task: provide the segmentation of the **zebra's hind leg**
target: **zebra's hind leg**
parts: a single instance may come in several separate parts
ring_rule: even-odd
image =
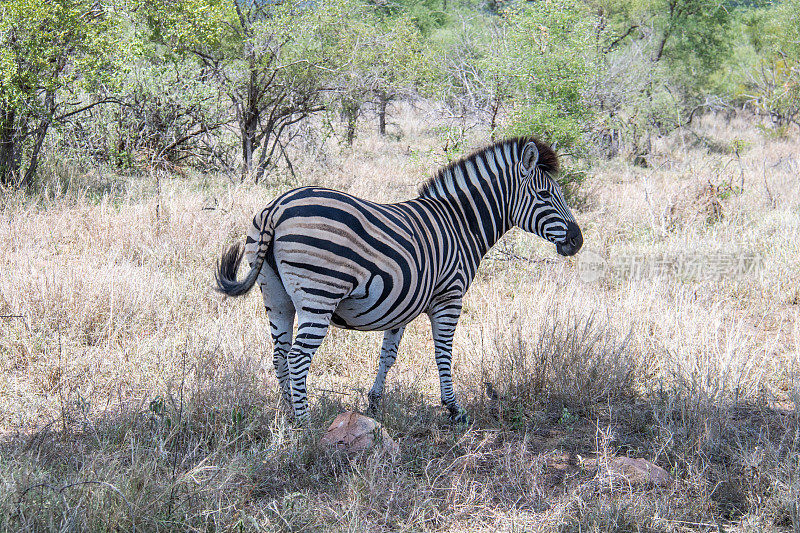
[[[306,383],[307,374],[314,354],[327,333],[332,313],[318,314],[316,308],[313,313],[303,309],[298,311],[298,329],[292,347],[287,356],[288,362],[290,390],[295,417],[298,422],[305,423],[308,419],[308,405]]]
[[[452,354],[452,342],[456,326],[461,310],[461,299],[443,302],[428,312],[431,322],[432,332],[435,348],[435,357],[440,380],[441,396],[442,404],[446,406],[450,412],[451,421],[458,424],[469,423],[468,413],[460,406],[455,397],[452,380],[451,360]]]
[[[273,363],[283,398],[288,408],[292,406],[292,402],[289,383],[289,370],[287,360],[288,353],[292,345],[292,331],[294,320],[294,309],[292,308],[291,313],[283,312],[279,313],[271,312],[269,314],[270,327],[273,343]]]
[[[379,367],[374,384],[368,394],[369,408],[372,412],[376,409],[383,394],[386,376],[389,370],[395,362],[400,341],[404,332],[405,326],[385,331],[381,349]]]
[[[295,316],[295,308],[277,274],[270,267],[264,266],[259,280],[265,307],[269,319],[271,336],[273,343],[273,363],[283,399],[288,407],[292,407],[292,403],[289,384],[289,371],[287,361],[287,356],[292,344],[292,333]]]

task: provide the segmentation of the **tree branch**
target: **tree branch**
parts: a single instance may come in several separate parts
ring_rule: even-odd
[[[202,125],[199,129],[193,132],[188,133],[174,141],[165,147],[160,151],[160,155],[166,153],[170,151],[179,145],[196,136],[217,129],[225,123],[218,123],[210,126],[206,125]]]
[[[67,118],[74,115],[81,113],[98,105],[106,103],[116,103],[122,105],[127,105],[115,98],[105,98],[80,108],[63,114],[58,116],[53,119],[55,121],[59,121]]]
[[[630,26],[627,31],[618,37],[607,46],[603,51],[603,53],[607,53],[614,49],[617,46],[635,30],[639,28],[638,24]]]

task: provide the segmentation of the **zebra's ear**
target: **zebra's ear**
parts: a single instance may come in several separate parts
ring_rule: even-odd
[[[553,152],[557,152],[558,144],[557,140],[556,142],[555,140],[551,145],[551,149]]]
[[[528,142],[523,149],[521,160],[522,167],[526,174],[530,174],[534,170],[539,158],[539,153],[535,142]]]

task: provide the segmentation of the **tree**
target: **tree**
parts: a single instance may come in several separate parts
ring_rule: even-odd
[[[632,4],[615,0],[596,0],[588,7],[597,18],[594,35],[597,62],[589,97],[599,111],[596,134],[611,156],[617,152],[621,136],[630,141],[635,159],[644,162],[644,157],[650,150],[650,138],[653,133],[664,133],[689,123],[694,115],[708,103],[706,99],[713,85],[713,77],[730,51],[731,36],[729,32],[730,14],[723,3],[717,0],[654,0]]]
[[[465,132],[476,125],[488,126],[489,134],[536,135],[568,147],[575,144],[587,129],[586,124],[591,115],[591,107],[584,97],[589,83],[592,53],[589,39],[591,18],[581,2],[574,0],[558,0],[513,6],[503,11],[500,17],[466,12],[455,18],[457,23],[434,34],[432,39],[434,46],[427,61],[434,66],[431,78],[426,85],[426,93],[442,100],[454,122],[448,130],[445,149],[449,156],[458,154]]]
[[[148,10],[155,34],[170,45],[175,53],[190,54],[200,63],[209,82],[215,83],[227,96],[232,107],[241,144],[242,177],[253,176],[257,182],[276,158],[285,155],[284,135],[289,128],[325,107],[325,93],[345,54],[338,34],[352,12],[345,0],[337,2],[311,3],[302,0],[282,2],[256,2],[240,0],[177,0],[167,5],[148,0]]]
[[[366,102],[373,98],[377,106],[379,134],[386,135],[388,105],[393,101],[412,90],[417,83],[424,68],[422,35],[413,20],[403,15],[393,18],[384,18],[366,15],[363,20],[351,20],[345,32],[350,31],[347,48],[351,50],[348,60],[342,69],[338,81],[339,101],[343,115],[347,123],[345,137],[348,144],[353,143],[358,115]]]
[[[787,129],[792,122],[800,128],[800,0],[788,0],[746,13],[744,20],[747,40],[756,53],[755,60],[745,64],[743,86],[740,92],[756,111],[769,117],[778,128]],[[733,65],[737,70],[741,70],[741,65]]]
[[[385,22],[390,22],[401,18],[411,21],[423,37],[428,37],[435,29],[443,27],[448,23],[447,6],[447,0],[370,0],[370,4],[374,12]]]
[[[99,88],[102,82],[107,82],[115,37],[116,17],[95,0],[55,0],[48,2],[33,0],[2,0],[0,4],[0,183],[5,186],[26,186],[30,184],[37,170],[45,138],[52,127],[104,101],[102,91],[97,91],[89,103],[80,97],[80,89]]]
[[[589,84],[592,66],[591,18],[583,3],[576,0],[558,0],[550,2],[543,2],[508,11],[505,15],[507,34],[504,46],[495,49],[494,62],[502,67],[502,72],[510,82],[512,99],[510,132],[516,134],[536,134],[551,141],[558,141],[562,146],[570,147],[579,140],[586,129],[585,125],[591,113],[591,107],[585,98]]]
[[[152,47],[148,37],[139,35],[135,40],[137,50],[126,67],[124,78],[115,92],[118,105],[104,106],[99,116],[95,115],[94,120],[75,124],[81,132],[92,133],[91,137],[105,143],[101,153],[118,167],[133,167],[141,165],[177,168],[189,162],[205,169],[222,169],[231,173],[237,172],[232,163],[235,156],[228,144],[219,142],[220,129],[230,123],[230,114],[225,97],[214,84],[208,82],[201,66],[193,59],[166,53],[162,47]]]
[[[510,96],[510,82],[500,60],[506,37],[505,28],[491,19],[473,16],[468,18],[461,17],[447,32],[443,31],[437,35],[437,47],[428,61],[438,67],[429,79],[429,94],[440,97],[450,110],[452,115],[459,118],[463,122],[467,116],[476,116],[489,122],[490,135],[494,136],[497,130],[500,111]]]

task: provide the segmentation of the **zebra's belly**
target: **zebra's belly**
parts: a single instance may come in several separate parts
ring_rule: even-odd
[[[397,306],[390,306],[382,307],[380,312],[363,313],[367,307],[363,299],[355,298],[346,298],[340,302],[333,315],[331,321],[333,325],[341,328],[365,331],[387,330],[394,329],[407,324],[424,311],[424,305],[420,305],[410,308],[401,309]]]

